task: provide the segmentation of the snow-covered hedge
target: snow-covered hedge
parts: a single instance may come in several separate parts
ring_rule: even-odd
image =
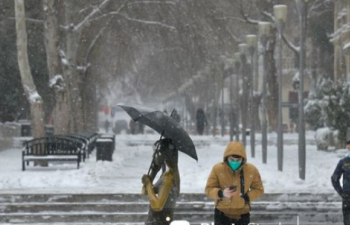
[[[334,131],[339,131],[337,136],[339,140],[338,142],[340,146],[343,146],[347,139],[346,134],[347,130],[350,126],[350,85],[347,81],[341,80],[334,82],[329,79],[321,78],[318,82],[317,87],[314,93],[310,94],[309,98],[306,100],[305,111],[305,121],[308,123],[316,130],[323,127],[327,127]]]
[[[334,131],[327,127],[324,128],[320,128],[316,130],[315,135],[315,140],[317,147],[318,150],[329,150],[330,147],[334,149],[338,148],[336,147],[339,143],[338,137],[339,133],[337,130]]]

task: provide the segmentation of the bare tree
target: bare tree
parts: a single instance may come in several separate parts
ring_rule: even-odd
[[[88,49],[82,54],[77,53],[82,44],[82,35],[84,28],[89,27],[93,19],[101,14],[101,10],[107,6],[110,1],[104,0],[100,2],[92,7],[84,3],[83,6],[89,6],[85,9],[80,9],[81,5],[73,1],[62,2],[56,1],[43,0],[43,8],[45,15],[44,29],[48,68],[50,75],[50,85],[55,91],[55,106],[54,113],[55,133],[64,134],[81,131],[86,129],[85,122],[91,120],[84,118],[84,109],[83,104],[85,91],[90,83],[93,87],[95,85],[91,79],[86,79],[87,70],[89,65],[88,59],[92,49],[108,24],[102,27],[101,31],[93,38]],[[64,14],[64,25],[59,27],[58,23],[58,14]],[[81,18],[79,11],[87,11],[91,10]],[[79,67],[79,58],[85,59],[80,61],[84,64]],[[59,34],[59,29],[61,29],[61,37]],[[95,106],[93,102],[89,105]]]
[[[26,96],[30,105],[30,111],[32,123],[33,138],[37,138],[45,136],[44,123],[44,115],[42,107],[43,101],[41,97],[38,93],[35,85],[33,79],[31,72],[28,58],[27,47],[27,36],[25,20],[25,11],[24,0],[16,0],[15,3],[16,28],[17,36],[17,40],[18,62],[22,83]]]
[[[59,52],[59,37],[58,30],[57,11],[55,7],[55,1],[49,0],[43,0],[44,22],[44,33],[47,64],[49,74],[50,82],[50,87],[54,90],[55,96],[55,103],[53,111],[53,115],[55,128],[55,134],[66,134],[68,131],[69,124],[69,120],[66,116],[70,114],[70,104],[67,104],[69,97],[67,93],[67,88],[63,77]]]

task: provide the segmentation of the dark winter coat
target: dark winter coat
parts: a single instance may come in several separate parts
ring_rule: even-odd
[[[204,111],[202,110],[204,109],[198,109],[196,115],[196,120],[197,132],[200,134],[202,134],[204,129],[204,127],[207,123],[207,122]]]
[[[331,178],[334,189],[338,192],[338,194],[342,196],[343,197],[350,197],[350,158],[348,157],[344,157],[346,158],[341,159],[338,164]],[[343,175],[343,186],[340,185],[340,179]]]

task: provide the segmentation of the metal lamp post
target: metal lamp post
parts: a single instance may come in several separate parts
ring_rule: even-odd
[[[225,76],[224,72],[225,68],[225,64],[223,63],[222,62],[221,69],[222,73],[221,82],[221,111],[220,115],[221,131],[221,135],[223,138],[225,130],[224,113],[225,109],[224,104],[224,82]],[[222,56],[223,61],[224,60],[224,56]]]
[[[308,0],[297,0],[297,4],[299,9],[300,19],[300,43],[299,70],[300,82],[298,96],[298,105],[299,109],[298,126],[298,138],[299,142],[298,143],[299,165],[299,177],[303,180],[305,180],[306,166],[306,149],[305,132],[304,109],[304,94],[303,96],[304,90],[304,72],[306,56],[306,48],[305,44],[306,36],[306,26],[307,6]]]
[[[278,155],[278,170],[281,171],[283,170],[283,125],[282,104],[282,85],[283,87],[282,78],[283,74],[282,69],[282,35],[285,23],[287,16],[287,6],[285,5],[275,5],[274,8],[274,14],[276,21],[278,29],[278,41],[279,45],[278,52],[278,93],[279,93],[278,100],[278,132],[277,130],[278,135],[277,139]]]
[[[235,61],[236,79],[236,89],[235,94],[236,98],[235,111],[235,140],[238,141],[239,141],[239,131],[240,133],[239,126],[239,121],[240,115],[239,111],[240,107],[239,100],[240,102],[239,93],[239,82],[240,64],[240,55],[239,53],[235,53],[234,56]]]
[[[248,52],[250,56],[251,71],[250,76],[249,83],[250,89],[249,87],[250,93],[250,102],[249,106],[250,114],[250,136],[251,154],[254,159],[255,155],[255,116],[254,118],[255,113],[254,94],[254,60],[257,47],[257,36],[255,35],[247,35],[246,37],[246,41],[248,49]]]
[[[230,99],[229,97],[230,105],[229,113],[230,127],[230,133],[229,131],[230,137],[230,142],[234,141],[233,140],[233,135],[234,121],[234,117],[233,100],[233,74],[230,74],[230,93],[229,91]]]
[[[247,84],[246,69],[246,58],[247,48],[247,44],[239,44],[239,48],[241,63],[241,70],[243,83],[242,88],[242,97],[243,101],[248,99],[247,88]],[[244,146],[246,146],[246,139],[247,119],[247,113],[248,109],[247,104],[241,104],[242,108],[241,118],[242,122],[242,141]]]
[[[262,135],[262,161],[265,165],[267,162],[267,121],[266,108],[267,94],[267,90],[266,81],[267,83],[266,57],[265,57],[268,39],[270,35],[271,29],[271,23],[269,22],[259,22],[259,36],[260,42],[263,48],[262,60],[263,62],[263,68],[262,89],[262,105],[261,103],[262,119],[261,129]]]

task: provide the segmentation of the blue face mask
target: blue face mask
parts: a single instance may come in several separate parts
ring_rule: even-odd
[[[348,156],[350,159],[350,152],[348,152],[347,154],[347,158]]]
[[[228,163],[230,167],[233,171],[236,171],[241,165],[241,161],[228,161]]]

